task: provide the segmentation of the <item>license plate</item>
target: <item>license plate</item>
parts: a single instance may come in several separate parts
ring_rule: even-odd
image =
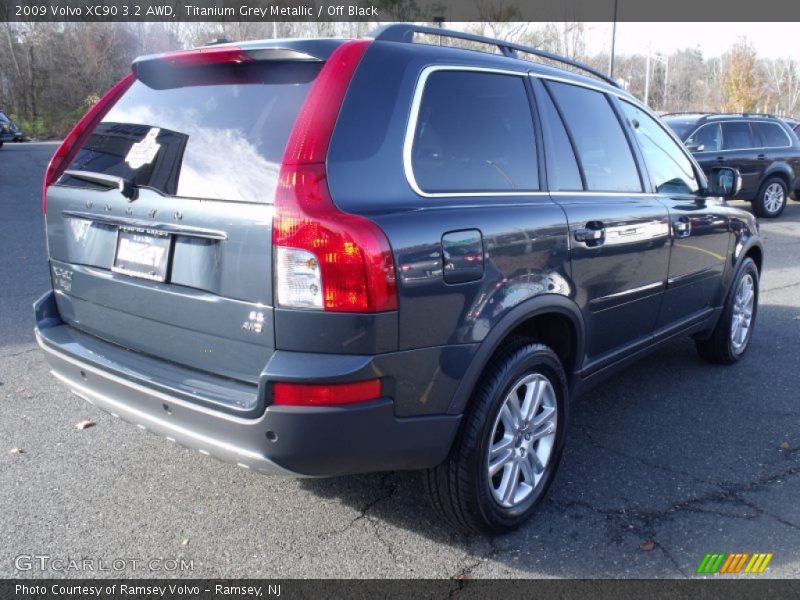
[[[171,241],[169,234],[164,234],[157,232],[119,229],[116,253],[112,271],[160,282],[165,281],[168,267]]]

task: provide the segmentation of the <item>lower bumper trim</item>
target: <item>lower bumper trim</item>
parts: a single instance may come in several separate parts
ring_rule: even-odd
[[[74,340],[62,348],[57,340],[65,339],[58,329],[67,328],[48,307],[47,297],[37,304],[36,340],[45,353],[53,375],[78,396],[119,418],[200,453],[259,472],[304,477],[334,476],[379,471],[428,468],[440,463],[448,453],[461,419],[460,415],[432,415],[409,417],[396,417],[394,401],[388,398],[350,405],[321,407],[267,406],[259,416],[248,417],[227,413],[182,398],[154,386],[152,373],[144,372],[134,377],[127,365],[96,364],[85,358],[91,354],[75,354]]]

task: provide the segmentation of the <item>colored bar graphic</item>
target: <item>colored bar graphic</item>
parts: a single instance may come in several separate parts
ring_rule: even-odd
[[[743,573],[759,574],[765,571],[773,556],[773,553],[729,553],[725,554],[721,553],[707,553],[698,566],[696,572],[699,574],[736,574]]]
[[[743,567],[748,557],[750,556],[749,553],[744,553],[740,555],[741,557],[736,563],[733,572],[735,573],[739,573]]]
[[[722,568],[720,569],[720,573],[731,573],[731,566],[736,562],[738,554],[730,553],[727,557],[723,564]]]

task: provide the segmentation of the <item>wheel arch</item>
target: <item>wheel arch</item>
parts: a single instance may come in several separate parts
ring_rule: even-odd
[[[494,326],[477,350],[448,407],[448,414],[461,414],[466,407],[475,385],[498,349],[512,336],[519,335],[530,337],[551,347],[561,360],[569,383],[579,371],[584,352],[584,324],[580,310],[572,300],[564,296],[547,294],[529,299],[514,308]]]
[[[773,177],[778,177],[785,183],[787,190],[787,195],[792,192],[794,177],[792,167],[786,163],[778,162],[770,165],[766,170],[759,186],[759,191],[762,189],[767,180]]]
[[[763,249],[760,244],[756,243],[752,243],[742,254],[742,259],[741,257],[740,262],[746,258],[751,258],[755,263],[759,273],[759,276],[762,272],[763,268]]]

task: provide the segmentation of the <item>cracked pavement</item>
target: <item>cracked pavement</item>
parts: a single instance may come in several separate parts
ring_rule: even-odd
[[[191,558],[194,570],[182,572],[127,571],[97,575],[224,577],[438,577],[459,579],[493,577],[691,577],[705,552],[773,552],[768,576],[800,577],[800,351],[800,203],[792,202],[778,221],[762,221],[767,253],[760,308],[752,348],[743,362],[730,368],[701,363],[690,340],[677,340],[573,403],[565,453],[552,490],[535,517],[522,529],[505,537],[465,536],[444,526],[427,506],[421,483],[415,473],[378,474],[327,480],[297,480],[266,477],[192,453],[108,416],[70,394],[51,377],[33,341],[31,302],[49,286],[40,208],[40,181],[53,144],[6,145],[0,153],[0,436],[0,576],[43,576],[43,572],[16,572],[12,559],[22,553],[67,558]],[[88,418],[97,426],[79,431],[74,424]]]

